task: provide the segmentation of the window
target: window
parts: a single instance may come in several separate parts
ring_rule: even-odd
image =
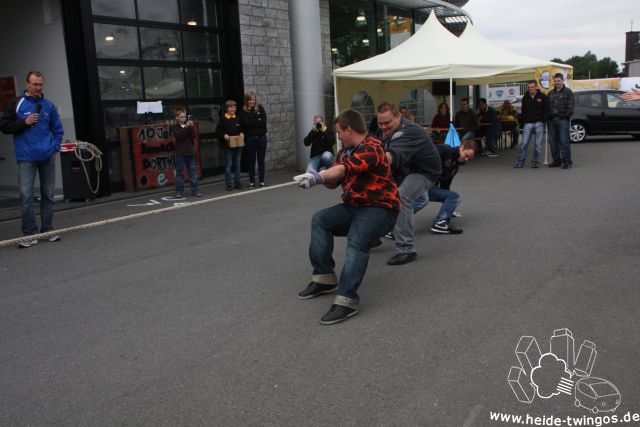
[[[217,19],[215,7],[215,2],[204,2],[201,0],[181,0],[181,16],[182,18],[181,23],[193,26],[200,26],[217,27]]]
[[[370,95],[365,91],[358,91],[352,99],[350,107],[359,112],[363,115],[367,123],[375,118],[376,114],[374,102]]]
[[[178,23],[179,21],[177,0],[137,0],[138,4],[138,14],[140,20],[145,20],[172,23]]]
[[[139,67],[111,66],[99,66],[98,70],[101,98],[103,100],[115,100],[138,99],[142,99],[142,87]]]
[[[205,68],[186,69],[187,89],[187,96],[190,98],[198,98],[221,97],[221,85],[220,70]]]
[[[600,93],[592,93],[588,94],[578,94],[576,101],[578,105],[587,107],[596,108],[602,108],[603,104],[602,97]]]
[[[183,34],[184,50],[184,61],[201,62],[219,62],[219,51],[218,38],[217,34],[208,33],[184,32]]]
[[[93,15],[98,15],[115,17],[135,19],[135,9],[134,0],[91,0]]]
[[[154,67],[144,67],[145,94],[145,98],[149,100],[167,98],[183,98],[185,95],[183,73],[182,68]]]
[[[97,58],[123,59],[139,59],[137,28],[130,26],[113,25],[96,23],[94,26],[94,31]]]
[[[152,28],[141,28],[140,32],[142,52],[142,59],[147,60],[160,60],[175,61],[180,59],[181,50],[180,43],[180,35],[178,31]]]
[[[640,101],[625,101],[620,98],[620,93],[607,93],[607,103],[609,108],[640,108]]]

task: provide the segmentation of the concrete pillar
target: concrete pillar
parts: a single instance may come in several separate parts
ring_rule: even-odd
[[[325,115],[323,97],[323,71],[321,33],[319,0],[289,0],[289,14],[293,76],[296,149],[296,165],[301,170],[305,170],[309,159],[309,149],[303,145],[303,140],[311,128],[314,115],[318,114]]]

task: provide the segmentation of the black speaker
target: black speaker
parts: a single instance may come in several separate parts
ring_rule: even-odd
[[[435,96],[446,96],[450,94],[449,81],[432,81],[432,89],[431,93]],[[456,85],[453,81],[453,95],[456,95]]]

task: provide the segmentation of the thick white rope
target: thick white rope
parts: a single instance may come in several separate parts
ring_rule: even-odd
[[[104,220],[80,225],[57,230],[53,230],[42,233],[26,236],[8,240],[0,241],[0,248],[14,245],[35,239],[47,239],[56,235],[61,235],[77,231],[90,229],[106,225],[118,223],[173,211],[180,209],[197,206],[205,204],[248,195],[264,191],[268,191],[293,185],[298,183],[292,181],[252,190],[230,194],[213,198],[200,200],[193,202],[186,202],[163,208],[156,209]]]

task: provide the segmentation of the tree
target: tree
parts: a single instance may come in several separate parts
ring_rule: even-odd
[[[559,58],[555,58],[550,61],[571,65],[574,67],[573,74],[574,79],[590,79],[613,77],[619,73],[618,64],[609,57],[605,57],[599,60],[598,61],[597,56],[590,51],[588,51],[582,56],[575,55],[565,60]]]

